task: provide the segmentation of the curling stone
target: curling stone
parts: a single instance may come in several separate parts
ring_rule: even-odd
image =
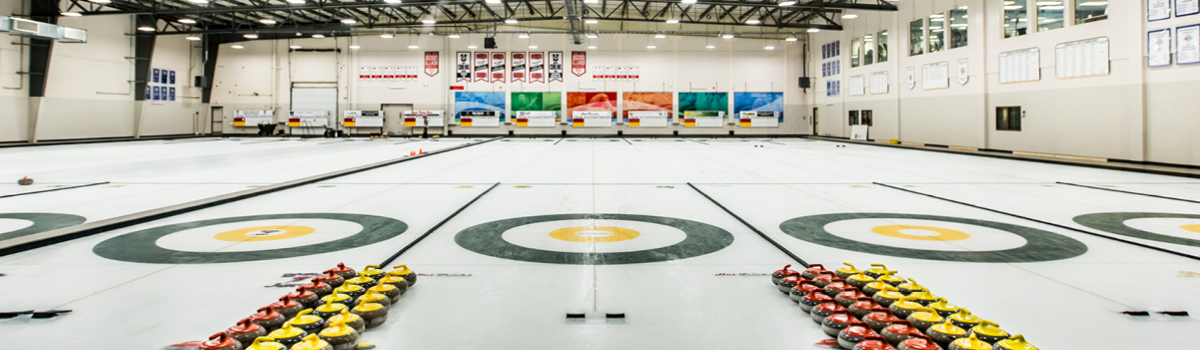
[[[343,283],[342,285],[334,289],[334,292],[349,295],[353,299],[361,296],[366,293],[366,289],[362,286],[354,284],[348,283]]]
[[[329,318],[337,315],[344,311],[348,311],[348,308],[346,304],[334,302],[326,303],[322,305],[315,308],[313,314],[324,319],[328,322]]]
[[[868,337],[880,337],[877,333],[868,326],[864,325],[853,325],[844,329],[838,334],[837,339],[840,346],[845,349],[853,349],[856,344],[863,341]]]
[[[904,320],[897,318],[886,311],[875,311],[867,314],[861,319],[865,322],[874,330],[878,332],[890,325]]]
[[[297,302],[301,304],[305,308],[311,308],[317,306],[321,298],[317,294],[302,287],[298,287],[296,291],[286,294],[285,297]]]
[[[855,317],[861,318],[874,311],[889,311],[888,309],[879,305],[869,298],[857,301],[846,307]]]
[[[946,320],[933,309],[924,307],[918,309],[918,311],[912,313],[905,319],[910,322],[917,328],[923,332],[933,325],[942,323]]]
[[[949,316],[949,320],[955,325],[963,329],[970,329],[983,322],[983,319],[973,315],[971,313],[968,309],[962,308],[959,312]]]
[[[364,303],[376,303],[381,305],[386,308],[391,306],[390,298],[382,294],[376,293],[367,293],[360,297],[355,300],[353,304],[358,305]]]
[[[834,271],[835,275],[839,278],[844,279],[848,278],[850,276],[862,273],[862,271],[858,270],[855,266],[846,262],[842,263],[847,266],[838,269]]]
[[[958,306],[950,303],[943,298],[927,306],[936,311],[940,316],[947,317],[951,315],[960,311],[962,309]]]
[[[931,326],[925,333],[927,335],[941,346],[946,347],[954,340],[965,337],[967,332],[963,329],[953,324],[950,320],[946,320],[944,323]]]
[[[386,272],[381,269],[379,265],[368,265],[361,271],[359,271],[359,276],[369,277],[375,280],[378,280],[386,276]]]
[[[940,346],[925,334],[916,333],[910,338],[905,340],[896,346],[897,350],[941,350]]]
[[[403,277],[407,283],[409,288],[415,285],[417,278],[417,274],[411,270],[405,265],[395,265],[393,270],[386,273],[390,276],[396,276]]]
[[[281,343],[277,342],[273,338],[269,337],[257,337],[251,345],[245,348],[245,350],[286,350],[287,346]]]
[[[289,323],[284,323],[282,327],[273,331],[268,334],[268,337],[272,338],[277,342],[285,345],[289,347],[301,341],[308,333],[299,327],[295,327]]]
[[[334,273],[340,275],[344,279],[348,279],[356,277],[358,275],[355,270],[347,266],[343,263],[338,263],[336,267],[330,269],[325,271],[325,273]]]
[[[318,278],[314,278],[310,283],[302,285],[299,288],[312,292],[316,294],[318,298],[323,297],[331,293],[334,287],[324,282]]]
[[[822,330],[828,335],[835,338],[838,338],[841,331],[852,326],[867,327],[865,323],[856,319],[851,314],[844,312],[836,313],[825,318],[822,322]]]
[[[881,337],[869,337],[865,340],[856,344],[852,350],[895,350],[895,348],[888,344],[885,339]]]
[[[398,276],[387,276],[379,280],[379,284],[388,284],[393,286],[399,289],[401,295],[405,294],[408,288],[408,284],[406,280],[402,277]]]
[[[321,298],[320,302],[322,305],[330,303],[339,303],[349,305],[353,303],[353,299],[350,295],[341,293],[336,291],[331,294]],[[317,314],[320,314],[319,310]],[[326,316],[321,316],[326,318]]]
[[[894,287],[889,287],[889,288],[879,292],[874,295],[873,299],[882,306],[889,307],[894,303],[900,300],[906,296],[896,291]]]
[[[907,296],[893,303],[888,307],[892,314],[899,318],[906,318],[919,309],[924,308],[924,306],[914,301],[916,298],[911,296]]]
[[[772,283],[778,286],[783,278],[791,276],[798,276],[801,274],[797,271],[792,270],[789,268],[793,265],[789,264],[780,269],[774,272],[771,277]]]
[[[910,322],[906,321],[902,321],[886,326],[880,333],[888,342],[894,346],[914,336],[914,334],[920,334],[920,331],[916,327],[912,326]]]
[[[1009,350],[1037,350],[1038,348],[1027,342],[1021,334],[1011,336],[1011,338],[999,341],[994,344],[994,349]]]
[[[251,322],[249,318],[244,318],[235,325],[227,329],[225,333],[244,345],[250,344],[258,337],[264,336],[268,333],[267,330],[257,324]]]
[[[902,284],[906,283],[906,280],[902,277],[890,274],[888,274],[876,278],[876,281],[880,281],[888,284],[894,287],[897,287]]]
[[[983,342],[990,344],[1009,338],[1010,334],[999,327],[997,323],[987,320],[983,320],[980,324],[972,328],[968,331],[968,335],[973,335]]]
[[[967,337],[955,339],[948,347],[949,350],[991,350],[993,346],[979,339],[973,334]]]
[[[852,286],[861,289],[871,282],[874,282],[875,279],[865,274],[859,273],[845,278],[846,282]]]
[[[280,300],[267,306],[284,316],[285,320],[293,317],[306,307],[294,300],[291,300],[287,295],[278,299]]]
[[[26,176],[18,180],[18,184],[22,186],[26,186],[34,184],[34,180]]]
[[[780,283],[776,284],[778,290],[782,293],[789,294],[791,289],[799,284],[800,276],[789,276],[782,279]]]
[[[840,280],[832,282],[826,285],[823,289],[826,294],[832,297],[836,297],[840,293],[851,290],[856,290],[858,289],[849,285],[843,280],[838,279]]]
[[[343,286],[350,284],[358,285],[364,288],[369,288],[374,286],[378,283],[373,278],[360,275],[356,277],[348,279],[344,282]]]
[[[816,323],[821,324],[824,320],[826,318],[836,313],[844,313],[849,314],[848,310],[833,301],[820,304],[814,307],[810,312],[810,318]]]
[[[911,278],[907,278],[908,282],[901,284],[897,286],[900,292],[906,295],[909,295],[916,292],[923,292],[928,290],[923,286],[919,285],[916,281]]]
[[[908,295],[916,299],[912,300],[924,306],[928,306],[932,304],[941,298],[941,297],[934,295],[927,291],[922,292],[916,292]]]
[[[347,309],[341,311],[339,314],[332,316],[327,319],[327,328],[337,322],[342,322],[353,328],[360,333],[366,330],[366,322],[362,317],[355,313],[352,313]]]
[[[814,290],[805,295],[798,303],[802,311],[809,314],[815,306],[823,303],[834,302],[834,299],[816,290]]]
[[[398,301],[401,295],[402,295],[400,289],[399,289],[393,285],[380,283],[375,286],[368,289],[367,291],[368,295],[373,293],[377,294],[381,294],[385,296],[389,299],[389,304],[393,304]]]
[[[885,282],[876,280],[877,281],[870,282],[863,286],[861,289],[863,293],[869,296],[873,296],[877,293],[881,291],[886,290],[889,288],[895,288],[895,287]]]
[[[348,325],[342,320],[331,322],[331,325],[319,332],[318,336],[332,346],[333,350],[352,350],[356,348],[358,339],[360,335],[355,328]]]
[[[378,303],[366,302],[361,302],[351,310],[351,313],[358,315],[364,320],[367,328],[373,328],[383,324],[387,320],[388,312],[388,307]],[[385,296],[382,300],[387,300]]]
[[[275,311],[270,307],[264,307],[258,309],[256,313],[250,316],[250,321],[261,326],[265,329],[269,330],[273,330],[283,325],[287,319],[281,314]]]
[[[864,300],[873,300],[872,298],[865,295],[855,288],[849,286],[849,289],[845,291],[841,292],[834,296],[835,300],[840,304],[846,307],[850,306],[852,303]]]
[[[325,322],[323,318],[313,314],[313,309],[305,309],[300,312],[294,317],[288,321],[288,323],[303,330],[308,333],[315,333],[324,328]]]
[[[329,285],[330,287],[335,288],[340,286],[344,283],[345,279],[340,275],[335,273],[330,272],[326,272],[321,275],[317,276],[313,281],[319,281]]]
[[[814,282],[810,280],[801,279],[797,285],[790,290],[789,296],[792,301],[799,303],[802,298],[810,292],[815,291],[820,292],[822,289],[816,286]]]
[[[836,277],[831,273],[822,274],[817,276],[813,280],[817,286],[823,288],[830,284],[834,282],[844,282],[844,280]]]
[[[334,350],[334,347],[324,340],[320,338],[317,334],[310,334],[299,343],[292,346],[290,350]]]
[[[201,343],[198,348],[202,350],[242,350],[243,346],[240,342],[223,332],[210,336],[208,340]]]
[[[801,272],[801,276],[806,279],[812,280],[819,275],[824,274],[831,274],[832,272],[825,269],[822,264],[811,264],[809,268],[806,269]]]
[[[873,278],[878,278],[883,275],[892,274],[896,273],[897,271],[888,270],[884,264],[871,264],[872,267],[862,272],[865,274]]]

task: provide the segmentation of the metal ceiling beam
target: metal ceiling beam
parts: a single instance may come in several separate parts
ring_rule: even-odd
[[[566,0],[565,4],[567,11],[567,15],[569,22],[570,31],[569,32],[575,45],[579,45],[583,43],[581,36],[582,26],[580,22],[580,16],[575,4],[575,0]]]

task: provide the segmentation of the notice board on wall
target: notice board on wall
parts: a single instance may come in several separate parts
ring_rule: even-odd
[[[885,94],[889,92],[889,77],[887,71],[880,72],[870,73],[870,85],[869,89],[871,94]]]
[[[1105,37],[1097,38],[1063,43],[1057,44],[1055,48],[1055,74],[1058,79],[1074,78],[1109,75],[1109,39]]]
[[[937,89],[945,89],[949,87],[948,72],[949,62],[940,62],[938,63],[926,64],[922,66],[922,75],[923,73],[922,87],[924,90]]]
[[[860,96],[865,95],[865,77],[862,75],[856,75],[854,76],[850,76],[848,80],[849,94],[851,96]]]
[[[999,82],[1003,84],[1033,81],[1040,81],[1040,50],[1037,48],[1028,48],[1030,49],[1017,50],[1000,53],[998,62],[999,70]]]

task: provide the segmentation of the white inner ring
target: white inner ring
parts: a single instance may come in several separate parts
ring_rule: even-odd
[[[0,218],[0,233],[6,233],[15,231],[27,228],[33,226],[34,222],[29,220],[6,218]]]
[[[562,252],[591,253],[625,252],[655,249],[676,244],[684,240],[688,234],[676,228],[659,224],[637,221],[581,219],[577,220],[565,220],[533,223],[512,228],[502,233],[501,238],[512,244],[533,249]],[[609,242],[583,242],[567,241],[554,238],[549,235],[551,231],[572,227],[618,227],[636,231],[640,234],[635,238]],[[597,230],[585,230],[575,234],[584,237],[594,238],[612,236],[613,232]]]
[[[1184,229],[1180,226],[1191,225],[1200,225],[1200,219],[1190,218],[1144,218],[1130,219],[1123,222],[1123,224],[1129,227],[1140,230],[1175,237],[1189,239],[1200,240],[1200,233]]]
[[[1019,248],[1027,243],[1023,237],[1009,232],[989,227],[944,221],[900,218],[863,218],[837,221],[828,224],[824,227],[828,232],[836,236],[855,241],[892,247],[927,250],[946,251],[993,251]],[[892,225],[927,226],[954,230],[969,234],[969,238],[952,241],[928,241],[887,236],[871,231],[875,227]],[[899,229],[901,233],[917,236],[936,236],[941,233],[922,229]]]
[[[268,219],[266,220],[241,221],[187,229],[161,237],[155,243],[160,247],[171,250],[193,252],[228,252],[270,250],[330,242],[362,232],[363,227],[356,223],[347,221],[330,219]],[[213,237],[220,233],[250,227],[261,227],[264,226],[302,226],[314,228],[314,232],[304,235],[283,239],[245,242],[235,242],[220,240]],[[266,229],[247,232],[247,236],[265,237],[286,234],[285,230]]]

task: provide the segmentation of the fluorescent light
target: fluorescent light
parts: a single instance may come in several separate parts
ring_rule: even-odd
[[[594,19],[588,19],[584,21],[586,22],[584,23],[589,24],[597,24],[598,22],[598,20]]]
[[[207,0],[188,0],[189,2],[197,4],[206,4],[210,2]]]
[[[930,18],[929,20],[932,22],[944,22],[944,18]]]
[[[811,28],[806,31],[809,33],[815,33],[820,32],[820,29],[816,28]]]
[[[476,49],[479,48],[475,45],[468,45],[467,48],[470,49]]]
[[[681,3],[688,4],[692,4],[697,3],[697,0],[681,0]]]
[[[766,50],[773,50],[776,48],[773,46],[767,46],[763,48]]]
[[[422,23],[425,24],[429,25],[436,24],[436,20],[434,19],[426,19],[422,20]]]
[[[385,3],[394,4],[398,4],[403,2],[400,0],[384,0]]]
[[[527,48],[532,49],[536,49],[539,47],[535,45],[531,45]]]
[[[344,24],[353,24],[357,22],[353,19],[346,18],[348,19],[342,19],[340,22]]]
[[[392,34],[383,34],[379,37],[386,39],[390,39],[394,37]]]
[[[945,16],[942,14],[933,14],[929,16],[932,18],[941,18]]]
[[[269,25],[278,23],[274,20],[268,19],[260,19],[258,22]]]
[[[589,49],[596,49],[597,47],[593,45],[591,46],[586,47]]]
[[[1021,9],[1025,6],[1017,5],[1008,5],[1003,7],[1006,10],[1012,10]]]
[[[1109,3],[1106,1],[1089,1],[1087,2],[1079,3],[1079,6],[1090,6],[1088,7],[1095,6],[1105,6]]]
[[[678,24],[679,22],[679,20],[677,19],[667,19],[666,22],[668,24]]]
[[[654,45],[649,45],[645,48],[650,49],[656,49],[656,46]]]
[[[1055,5],[1062,5],[1062,1],[1038,1],[1037,0],[1036,5],[1040,6]]]
[[[349,48],[352,49],[359,49],[362,47],[358,45],[350,45]]]
[[[188,36],[184,39],[191,41],[197,41],[201,40],[201,38],[197,36]]]
[[[761,23],[761,21],[757,19],[750,19],[745,22],[748,24],[757,24]]]
[[[509,24],[515,24],[519,23],[518,20],[510,18],[505,20],[504,23]]]
[[[136,27],[138,31],[153,32],[157,30],[153,27],[145,26]]]
[[[419,47],[416,45],[409,45],[408,48],[411,49],[416,49]]]
[[[654,36],[656,37],[655,38],[659,39],[666,38],[666,36],[662,34],[658,34]]]
[[[525,39],[529,38],[529,35],[524,33],[518,35],[518,38]]]
[[[244,34],[243,37],[249,39],[257,39],[258,37],[258,35],[256,34]]]
[[[302,47],[298,45],[290,45],[289,48],[292,49],[301,49]]]
[[[598,0],[584,0],[584,3],[587,4],[595,4],[601,2]]]
[[[798,2],[789,0],[787,1],[783,1],[777,4],[780,6],[789,6],[794,5]]]
[[[77,17],[82,16],[82,14],[74,12],[61,12],[60,15],[68,17]]]
[[[1013,5],[1017,2],[1013,1],[1005,1],[1004,0],[1003,5]]]
[[[322,34],[316,34],[312,35],[312,38],[324,38],[326,37]]]
[[[598,38],[598,35],[596,34],[587,34],[587,38],[591,39]]]
[[[244,46],[240,45],[232,45],[231,48],[234,49],[244,49]]]
[[[950,26],[953,28],[963,28],[968,27],[968,24],[961,23],[959,24],[951,24]]]
[[[456,34],[451,34],[447,36],[450,38],[460,38],[460,35]]]
[[[841,18],[846,19],[853,19],[858,17],[858,15],[854,14],[845,14],[841,16]]]
[[[798,41],[798,39],[794,37],[789,37],[785,39],[785,41],[792,42]]]
[[[1060,5],[1052,5],[1048,6],[1041,6],[1040,9],[1045,10],[1060,10],[1065,9],[1065,7]]]
[[[734,35],[732,34],[723,34],[721,37],[725,39],[730,39],[734,38]]]
[[[287,0],[288,3],[297,4],[301,4],[305,3],[305,0]]]
[[[710,44],[705,46],[707,47],[705,48],[710,49],[714,49],[715,47],[715,46]]]
[[[491,4],[500,4],[501,2],[501,0],[486,0],[486,3]]]
[[[179,19],[177,22],[185,24],[195,24],[196,22],[195,20],[186,18],[182,18],[184,19]]]
[[[89,0],[89,2],[101,4],[107,4],[111,3],[111,0]]]

